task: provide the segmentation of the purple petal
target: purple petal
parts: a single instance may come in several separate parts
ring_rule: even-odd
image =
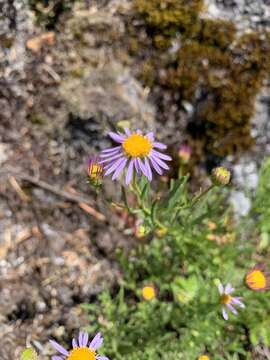
[[[130,136],[131,134],[131,133],[130,129],[126,128],[124,128],[124,130],[127,136]]]
[[[83,342],[82,340],[83,346],[84,347],[86,347],[88,343],[89,336],[88,333],[84,332],[83,335],[83,340],[82,338]]]
[[[245,307],[244,303],[239,299],[241,298],[235,297],[232,298],[232,303],[235,305],[237,305],[242,308],[246,308]]]
[[[114,152],[122,148],[122,146],[120,145],[115,147],[102,150],[101,154],[109,153]]]
[[[77,348],[78,346],[77,340],[74,338],[72,340],[72,344],[73,348]]]
[[[160,175],[164,174],[163,173],[163,172],[162,170],[153,158],[150,158],[150,160],[152,164],[152,165],[157,173]]]
[[[110,359],[105,356],[100,356],[100,355],[95,358],[98,360],[108,360]]]
[[[145,165],[148,176],[147,177],[150,182],[151,182],[153,177],[152,175],[152,171],[150,166],[149,161],[146,157],[145,159]]]
[[[218,285],[218,288],[220,295],[224,294],[224,288],[222,284],[220,282]]]
[[[121,153],[114,155],[102,160],[102,161],[99,162],[99,164],[101,164],[112,161],[119,158],[120,156],[124,156],[123,155],[122,151]]]
[[[167,148],[168,147],[164,144],[159,142],[154,142],[153,145],[155,148],[162,149],[163,150]]]
[[[150,159],[154,159],[160,167],[166,170],[169,170],[169,168],[167,164],[160,159],[154,155],[150,155]]]
[[[232,284],[228,283],[225,288],[224,294],[225,293],[226,294],[229,294],[233,292],[234,290],[234,288],[230,285]]]
[[[52,360],[63,360],[63,357],[59,356],[52,356]]]
[[[49,340],[50,344],[60,353],[63,355],[67,356],[69,354],[67,350],[55,341],[53,340]]]
[[[121,158],[117,160],[114,162],[111,163],[113,164],[109,164],[109,169],[108,167],[104,175],[106,176],[115,171],[120,164],[122,163],[123,159],[124,159],[126,158],[122,157]]]
[[[152,132],[148,132],[146,135],[146,136],[152,143],[154,140],[154,133]],[[154,142],[153,146],[155,144]]]
[[[128,166],[126,177],[126,185],[128,185],[132,179],[134,165],[135,159],[131,159],[131,160]]]
[[[230,304],[226,304],[227,308],[234,314],[237,315],[238,313],[234,307]]]
[[[226,308],[222,308],[222,314],[224,319],[227,320],[228,320],[228,314],[226,310],[224,309]]]
[[[83,341],[84,333],[82,332],[79,333],[78,341],[79,347],[83,347]]]
[[[139,165],[138,160],[136,157],[134,162],[135,166],[136,172],[138,174],[141,174],[140,166]]]
[[[152,154],[159,158],[167,161],[171,161],[172,159],[171,157],[165,154],[159,152],[152,149]]]
[[[147,177],[147,171],[145,167],[145,166],[140,158],[137,158],[137,163],[138,161],[139,168],[143,174]]]
[[[120,151],[121,153],[121,148],[122,147],[118,148],[114,151],[109,152],[107,153],[103,153],[103,151],[100,155],[100,158],[107,158],[115,155],[119,153]]]
[[[118,166],[118,167],[114,173],[112,177],[112,180],[115,180],[118,176],[119,178],[119,176],[126,164],[128,160],[125,158],[123,158],[121,162]]]
[[[123,141],[124,141],[126,137],[124,135],[120,135],[116,133],[112,132],[109,132],[108,134],[114,141],[119,143],[123,143]]]
[[[97,333],[91,342],[89,346],[90,349],[96,350],[101,346],[103,341],[103,336],[102,338],[101,333]]]
[[[138,129],[137,128],[136,133],[142,135],[142,131]]]

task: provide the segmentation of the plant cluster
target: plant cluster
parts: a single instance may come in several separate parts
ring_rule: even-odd
[[[68,350],[53,339],[49,341],[57,354],[52,356],[52,360],[107,360],[112,359],[141,360],[191,360],[252,359],[252,348],[259,344],[270,346],[270,320],[266,315],[270,310],[269,299],[270,276],[265,264],[258,264],[252,259],[258,233],[268,240],[270,215],[268,210],[270,161],[266,161],[261,173],[261,180],[248,223],[235,224],[226,200],[231,174],[226,168],[218,167],[213,170],[209,186],[193,195],[188,190],[189,175],[182,176],[181,168],[190,160],[191,152],[187,145],[179,148],[179,177],[171,180],[166,189],[151,186],[154,173],[162,175],[172,158],[163,152],[167,146],[156,140],[153,131],[146,134],[139,130],[133,131],[125,128],[124,132],[110,132],[110,137],[117,143],[115,147],[103,150],[98,156],[91,157],[87,165],[88,183],[102,195],[103,176],[111,175],[113,179],[120,179],[124,174],[122,187],[123,203],[113,204],[137,219],[134,235],[138,242],[128,253],[118,248],[118,256],[123,275],[117,289],[107,289],[100,294],[98,302],[82,305],[89,314],[91,322],[87,330],[92,333],[101,329],[106,339],[103,352],[109,357],[99,354],[104,339],[99,331],[90,342],[88,333],[82,332],[72,340],[72,348]],[[34,349],[26,348],[21,355],[21,360],[38,360],[38,355]],[[261,258],[265,249],[256,253],[256,259]],[[253,219],[254,215],[258,217],[258,227]]]
[[[172,179],[167,190],[152,189],[148,172],[144,169],[146,158],[151,159],[151,150],[147,141],[145,143],[128,130],[125,134],[119,133],[109,134],[119,145],[115,148],[104,150],[100,156],[109,154],[112,159],[105,169],[105,175],[112,174],[113,178],[119,177],[126,169],[125,179],[129,178],[128,172],[132,160],[141,159],[142,166],[123,187],[123,204],[116,204],[138,218],[138,244],[127,254],[119,248],[118,255],[122,271],[122,276],[118,290],[107,290],[101,293],[98,304],[87,304],[83,307],[89,312],[90,324],[88,330],[92,332],[97,329],[101,328],[106,338],[105,351],[111,359],[143,360],[208,359],[251,359],[252,347],[258,344],[270,345],[269,319],[265,316],[270,309],[269,304],[270,295],[266,291],[270,283],[266,267],[261,265],[254,266],[253,253],[257,235],[244,224],[235,224],[231,211],[226,202],[228,191],[226,187],[230,180],[230,172],[223,168],[216,168],[212,174],[212,185],[192,196],[188,190],[189,176],[181,176],[177,179]],[[268,187],[265,184],[265,175],[267,171],[263,169],[262,184],[258,192],[258,197],[266,197]],[[135,197],[136,205],[129,203],[130,196]],[[123,159],[127,160],[118,172],[119,165]],[[144,138],[155,143],[153,135]],[[265,212],[256,208],[263,216],[267,216]],[[129,152],[124,151],[128,140]],[[140,131],[134,133],[143,136]]]

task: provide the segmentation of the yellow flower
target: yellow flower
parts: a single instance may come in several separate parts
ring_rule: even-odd
[[[154,287],[155,286],[150,285],[148,286],[143,287],[142,291],[142,295],[144,299],[148,301],[153,299],[156,298],[156,291]]]
[[[270,286],[270,279],[269,274],[265,272],[264,267],[263,265],[256,265],[254,268],[247,273],[245,280],[246,285],[251,289],[255,291],[262,291],[267,290]]]
[[[153,147],[152,143],[147,137],[140,134],[133,134],[128,137],[128,138],[124,140],[122,146],[125,152],[129,157],[134,158],[141,157],[145,157],[149,155]]]
[[[210,360],[210,358],[206,355],[203,355],[199,356],[198,360]]]

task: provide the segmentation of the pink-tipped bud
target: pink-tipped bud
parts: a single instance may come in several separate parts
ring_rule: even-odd
[[[178,151],[178,155],[180,160],[183,164],[187,164],[189,162],[192,152],[192,150],[190,146],[186,145],[181,145]]]

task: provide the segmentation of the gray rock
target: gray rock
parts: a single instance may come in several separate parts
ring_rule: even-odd
[[[246,196],[244,192],[240,191],[233,191],[231,194],[230,201],[234,209],[235,213],[237,217],[243,217],[247,215],[248,215],[249,212],[251,207],[251,203],[250,199]]]

